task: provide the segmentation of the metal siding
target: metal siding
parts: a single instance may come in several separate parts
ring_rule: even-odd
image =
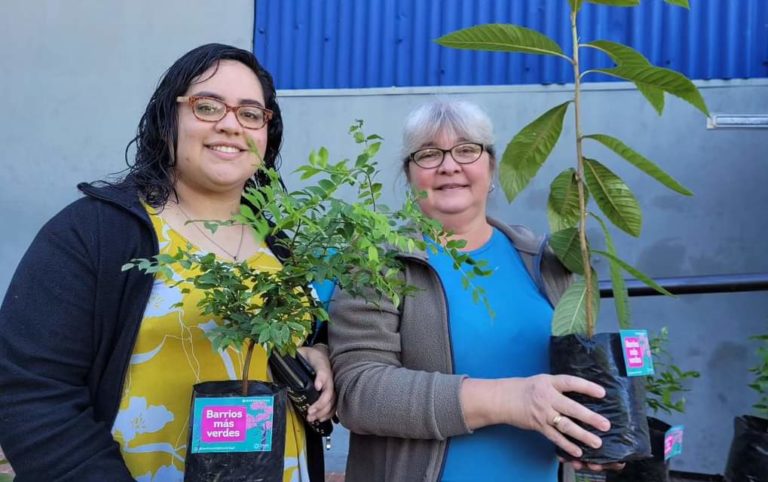
[[[391,87],[395,86],[543,84],[572,82],[572,71],[568,63],[554,57],[503,53],[462,51],[440,47],[432,40],[446,33],[481,23],[514,23],[541,31],[556,41],[569,53],[571,46],[567,0],[255,0],[254,52],[274,76],[277,86],[283,89]],[[691,11],[669,5],[660,0],[645,0],[639,8],[615,8],[585,4],[579,18],[579,32],[582,42],[603,39],[625,43],[640,51],[655,65],[679,70],[694,79],[720,79],[768,77],[768,0],[692,0]],[[583,49],[580,54],[584,64],[593,67],[611,67],[610,59],[594,49]],[[589,75],[587,81],[617,80],[603,75]]]

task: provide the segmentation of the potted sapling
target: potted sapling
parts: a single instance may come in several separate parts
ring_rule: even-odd
[[[256,354],[269,358],[273,377],[277,368],[285,364],[272,364],[276,356],[283,361],[296,360],[297,348],[309,338],[316,323],[329,320],[324,305],[313,297],[311,285],[332,282],[355,295],[372,288],[376,296],[366,301],[377,303],[377,296],[387,296],[397,303],[412,291],[400,274],[400,264],[390,246],[406,251],[428,249],[422,234],[437,240],[447,235],[438,223],[422,215],[414,198],[408,198],[400,209],[392,210],[379,201],[382,184],[375,181],[378,170],[374,158],[381,145],[380,136],[363,134],[362,121],[357,121],[349,130],[362,151],[356,159],[331,162],[326,148],[311,153],[308,163],[296,169],[304,181],[315,181],[298,190],[286,191],[276,170],[262,169],[262,173],[270,182],[245,190],[239,214],[224,222],[202,221],[208,229],[214,230],[223,223],[240,223],[251,229],[262,239],[271,241],[272,251],[281,260],[281,269],[256,270],[246,262],[230,262],[188,246],[174,255],[162,254],[150,259],[136,259],[125,265],[124,269],[139,268],[148,273],[172,277],[171,265],[178,264],[192,274],[174,282],[184,293],[194,289],[202,293],[198,308],[217,322],[207,333],[217,350],[231,348],[244,351],[245,362],[240,380],[212,381],[196,384],[193,389],[185,477],[187,481],[234,480],[282,480],[285,429],[286,387],[271,380],[252,380],[249,376],[250,359]],[[222,429],[237,427],[243,439],[224,444],[206,440],[206,424],[210,422]],[[458,267],[472,261],[455,247],[447,248]],[[483,269],[469,264],[463,275],[469,280]],[[347,202],[339,194],[341,189],[354,192],[354,202]]]
[[[760,344],[757,350],[758,364],[749,370],[754,374],[754,381],[748,385],[758,394],[758,400],[753,406],[755,415],[744,415],[736,417],[734,421],[734,435],[729,452],[725,473],[725,479],[729,482],[768,482],[768,334],[751,337]]]
[[[650,340],[650,348],[653,355],[654,374],[645,378],[646,406],[653,415],[647,417],[653,458],[628,462],[622,471],[607,473],[607,482],[667,482],[669,478],[669,459],[681,454],[683,429],[681,425],[673,426],[658,417],[660,412],[669,415],[684,413],[686,402],[684,393],[688,391],[687,382],[700,376],[698,371],[683,370],[674,364],[670,352],[665,348],[668,341],[668,331],[666,327],[660,330],[659,334]]]
[[[647,374],[647,356],[639,356],[648,345],[647,333],[594,333],[599,307],[598,278],[591,264],[592,255],[608,260],[618,322],[623,329],[629,328],[628,296],[622,273],[626,272],[665,295],[670,294],[650,278],[618,256],[607,222],[632,236],[639,237],[642,227],[641,207],[630,188],[605,162],[598,160],[592,146],[607,147],[620,160],[628,162],[669,189],[683,195],[692,195],[689,191],[660,167],[612,135],[588,131],[583,119],[582,81],[598,72],[633,83],[658,114],[663,113],[665,94],[676,96],[708,116],[708,109],[696,86],[682,74],[652,65],[641,53],[628,46],[608,40],[582,40],[577,27],[577,20],[584,3],[626,7],[638,6],[641,0],[568,0],[570,30],[573,43],[570,54],[543,33],[521,26],[508,24],[478,25],[441,36],[436,42],[443,46],[462,49],[511,52],[552,56],[568,63],[573,71],[573,98],[552,108],[525,126],[507,145],[499,164],[499,181],[510,203],[529,184],[549,156],[560,137],[568,113],[575,133],[575,156],[572,165],[564,170],[551,182],[547,211],[552,235],[549,243],[561,261],[577,276],[557,305],[552,321],[551,372],[575,375],[594,381],[606,389],[606,398],[599,400],[573,394],[573,399],[610,419],[612,428],[607,432],[599,432],[591,427],[584,427],[602,438],[604,444],[597,449],[579,444],[583,452],[582,461],[599,464],[637,460],[651,456],[645,409],[645,385],[641,375]],[[586,49],[595,50],[615,63],[613,67],[605,68],[584,65],[579,54]],[[605,249],[596,249],[587,239],[587,222],[596,223],[603,235]],[[688,0],[665,0],[670,4],[688,8]]]

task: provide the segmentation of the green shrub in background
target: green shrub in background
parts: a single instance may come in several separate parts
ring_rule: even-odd
[[[756,353],[759,359],[759,364],[749,369],[755,376],[755,380],[748,386],[758,393],[759,399],[753,406],[758,416],[763,418],[768,419],[768,334],[764,335],[758,335],[750,338],[761,342]]]
[[[651,338],[650,342],[651,350],[653,354],[654,374],[645,378],[646,396],[646,405],[655,415],[660,411],[670,414],[677,412],[684,413],[686,400],[682,394],[689,391],[685,382],[700,377],[700,373],[696,371],[684,371],[674,364],[670,353],[665,349],[668,341],[668,329],[664,326],[657,336]]]

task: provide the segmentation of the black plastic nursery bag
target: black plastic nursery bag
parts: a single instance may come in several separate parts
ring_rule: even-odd
[[[550,338],[550,360],[552,373],[578,376],[596,383],[605,389],[607,395],[601,400],[574,393],[567,394],[572,399],[607,418],[612,423],[609,432],[602,432],[590,426],[583,426],[586,430],[599,436],[603,442],[601,448],[595,449],[577,443],[583,451],[582,461],[600,464],[614,462],[627,462],[651,457],[651,448],[649,438],[649,432],[645,411],[645,385],[642,377],[627,377],[625,368],[620,335],[616,333],[602,333],[594,335],[591,339],[581,335],[569,335]],[[566,459],[573,458],[566,453],[558,450],[558,454]]]
[[[667,432],[672,426],[656,418],[648,417],[647,419],[650,432],[650,438],[652,450],[652,458],[627,462],[625,468],[619,471],[608,471],[607,482],[669,482],[668,468],[669,464],[665,458],[665,437]]]
[[[751,416],[741,416],[735,418],[734,425],[735,425],[734,436],[731,446],[725,473],[725,479],[729,482],[768,482],[768,419]]]
[[[190,433],[187,454],[184,480],[190,482],[281,481],[283,477],[286,425],[286,415],[287,397],[285,388],[259,381],[249,381],[247,396],[242,396],[242,381],[219,381],[194,384],[190,417]]]

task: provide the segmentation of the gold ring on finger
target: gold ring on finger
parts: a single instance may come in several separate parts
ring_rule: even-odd
[[[558,424],[562,421],[563,417],[561,414],[558,414],[553,417],[551,424],[553,426],[559,430]]]

